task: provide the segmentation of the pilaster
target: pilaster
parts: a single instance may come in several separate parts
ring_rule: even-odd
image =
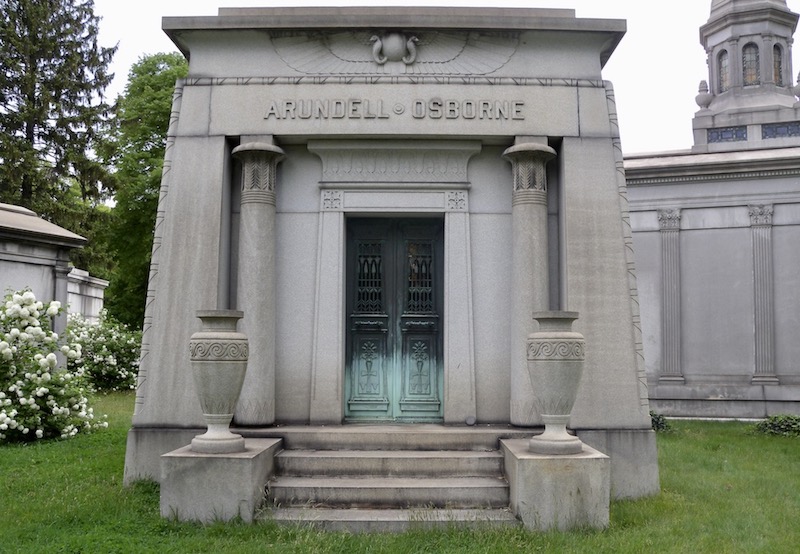
[[[753,251],[754,285],[755,372],[752,380],[752,384],[779,384],[775,374],[774,357],[775,330],[774,325],[774,289],[772,247],[772,227],[773,205],[750,205],[749,210]]]
[[[235,420],[238,425],[268,425],[274,422],[275,402],[275,328],[276,306],[275,260],[275,187],[277,163],[284,157],[283,151],[275,145],[264,142],[251,142],[240,145],[233,150],[233,155],[242,165],[241,209],[239,235],[239,262],[237,296],[237,307],[244,312],[241,330],[247,334],[251,342],[247,373],[235,414]]]
[[[681,214],[679,209],[658,210],[658,218],[661,236],[661,242],[662,260],[661,264],[662,292],[662,363],[659,381],[671,383],[684,383],[681,364],[681,290],[680,267],[680,224]]]
[[[546,163],[557,155],[555,150],[546,145],[546,140],[536,141],[518,138],[516,144],[505,151],[503,157],[511,162],[513,177],[512,214],[512,304],[510,346],[511,351],[510,404],[511,422],[516,425],[529,426],[537,424],[537,417],[533,403],[533,393],[527,369],[526,338],[535,329],[532,317],[533,312],[549,310],[547,207]]]

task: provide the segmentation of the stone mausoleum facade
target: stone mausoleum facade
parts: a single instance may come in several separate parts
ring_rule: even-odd
[[[245,313],[239,329],[250,337],[250,361],[233,426],[264,438],[281,425],[336,426],[380,424],[541,430],[526,367],[526,336],[537,329],[532,312],[566,308],[581,314],[574,328],[586,337],[586,367],[570,426],[588,444],[611,456],[611,492],[618,497],[638,497],[658,491],[655,439],[651,430],[625,181],[611,85],[600,72],[625,32],[625,21],[577,19],[573,10],[401,8],[221,8],[218,16],[165,18],[164,29],[190,61],[189,76],[176,86],[156,228],[136,407],[127,450],[125,480],[158,477],[159,455],[187,444],[204,426],[189,369],[188,338],[199,329],[196,310],[233,307]]]
[[[630,200],[650,398],[653,409],[665,415],[756,418],[785,413],[800,414],[800,220],[800,105],[796,96],[800,91],[793,83],[791,48],[798,18],[784,0],[713,0],[708,21],[700,28],[700,41],[707,53],[709,74],[697,94],[698,111],[693,119],[694,145],[691,150],[627,157],[625,163]]]

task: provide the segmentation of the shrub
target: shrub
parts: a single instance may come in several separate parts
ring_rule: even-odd
[[[29,441],[51,438],[67,438],[108,424],[96,420],[86,395],[91,388],[78,361],[82,355],[81,345],[76,343],[60,343],[58,335],[51,330],[51,318],[62,312],[60,302],[51,302],[46,308],[29,289],[6,295],[5,301],[0,307],[0,443]],[[59,357],[71,360],[77,365],[75,370],[59,367]]]
[[[672,432],[672,427],[666,417],[660,414],[650,411],[652,429],[658,432]]]
[[[69,368],[76,369],[81,363],[90,382],[96,390],[109,391],[125,390],[135,388],[138,370],[141,341],[141,331],[131,331],[127,326],[115,320],[104,309],[98,323],[89,322],[79,314],[70,314],[67,328],[68,340],[82,345],[82,361],[69,361]]]
[[[768,435],[772,435],[796,437],[800,436],[800,416],[796,415],[778,415],[771,416],[756,424],[755,428],[757,432],[763,433]]]

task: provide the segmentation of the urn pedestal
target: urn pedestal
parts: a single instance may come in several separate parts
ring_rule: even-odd
[[[568,433],[567,426],[577,394],[583,369],[584,361],[585,342],[583,336],[571,329],[572,323],[579,317],[577,312],[552,311],[534,313],[533,317],[539,324],[539,331],[531,334],[527,342],[527,364],[534,397],[534,405],[539,412],[545,425],[544,433],[530,439],[529,449],[532,453],[559,455],[580,454],[583,449],[583,443],[576,437]]]
[[[229,428],[242,387],[247,367],[248,355],[248,341],[246,335],[236,331],[238,320],[243,317],[243,312],[232,310],[203,310],[197,312],[197,317],[202,320],[203,327],[201,331],[193,334],[190,340],[190,355],[195,387],[208,429],[206,433],[196,436],[191,443],[191,451],[209,454],[233,453],[246,451],[244,438],[231,432]]]

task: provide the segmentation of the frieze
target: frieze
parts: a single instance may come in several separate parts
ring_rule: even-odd
[[[468,182],[467,169],[469,158],[480,150],[479,143],[468,141],[448,143],[424,141],[407,142],[401,141],[378,145],[367,141],[346,141],[335,143],[309,141],[309,150],[319,156],[323,161],[322,181],[329,183],[462,183]]]
[[[248,345],[246,341],[237,342],[221,341],[192,340],[190,343],[190,356],[192,360],[209,361],[222,361],[247,360],[249,352]]]
[[[423,75],[485,75],[495,72],[507,64],[517,50],[519,42],[519,33],[495,33],[479,32],[461,33],[431,30],[411,33],[400,30],[384,31],[364,31],[321,32],[293,31],[275,32],[271,33],[271,42],[277,54],[289,68],[304,74],[327,75],[345,74],[349,75],[399,73]]]

